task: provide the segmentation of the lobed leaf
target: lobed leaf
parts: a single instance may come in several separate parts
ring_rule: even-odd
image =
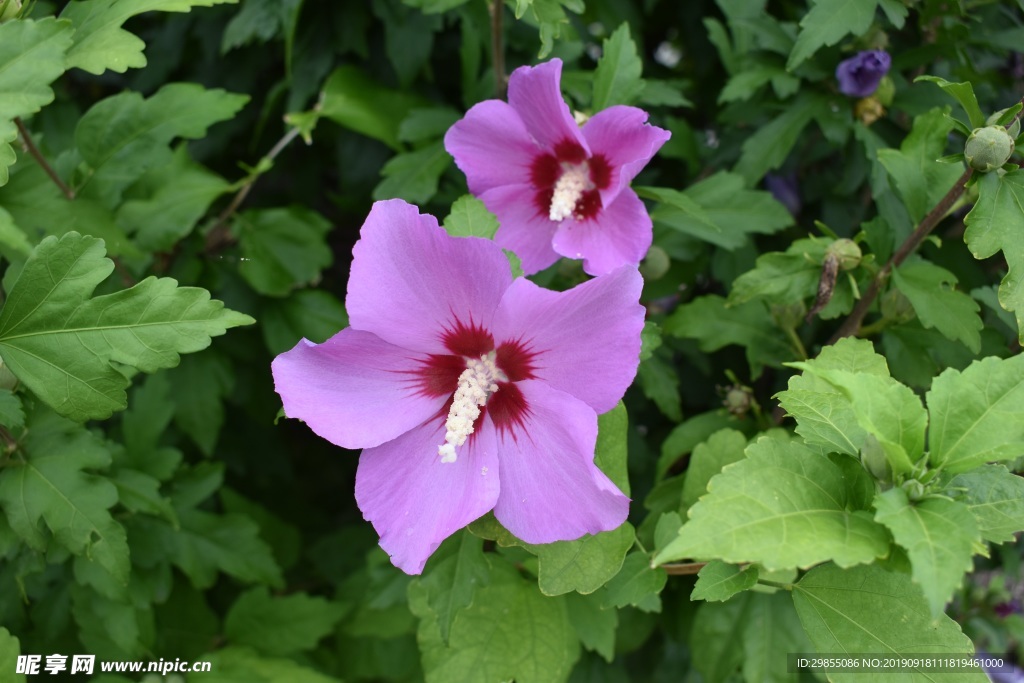
[[[643,65],[634,42],[631,37],[628,23],[624,22],[603,42],[602,54],[594,72],[592,105],[593,111],[597,112],[614,105],[632,105],[645,88],[645,82],[641,77]]]
[[[224,623],[225,635],[233,645],[249,646],[263,653],[271,655],[288,655],[314,648],[318,641],[331,632],[341,616],[340,608],[321,597],[311,596],[302,592],[279,597],[270,596],[266,587],[262,586],[248,591],[239,596],[228,612]]]
[[[717,560],[713,560],[702,568],[698,574],[698,579],[690,596],[691,600],[703,600],[711,602],[728,600],[738,593],[748,590],[756,584],[758,577],[758,570],[756,565],[750,565],[743,568]]]
[[[862,35],[867,32],[875,15],[878,4],[877,0],[814,0],[814,4],[800,22],[800,31],[787,62],[787,69],[791,71],[800,65],[822,47],[834,45],[849,34]]]
[[[916,261],[902,265],[893,270],[894,284],[910,301],[919,320],[926,328],[934,328],[950,339],[962,342],[976,354],[981,350],[981,332],[985,324],[978,314],[980,307],[970,296],[955,289],[957,278],[951,272],[937,265],[923,261]]]
[[[976,520],[982,539],[992,543],[1005,543],[1013,540],[1016,533],[1024,530],[1024,478],[1011,472],[1001,465],[984,465],[954,476],[948,483],[946,490],[947,494],[955,497],[965,504]]]

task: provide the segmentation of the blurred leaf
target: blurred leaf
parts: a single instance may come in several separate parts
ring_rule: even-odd
[[[225,54],[235,48],[255,42],[265,43],[281,35],[291,13],[297,10],[302,5],[302,0],[246,0],[225,27],[220,47],[221,54]]]
[[[160,481],[154,477],[146,473],[131,469],[117,469],[110,477],[111,482],[117,487],[119,501],[124,507],[133,512],[140,512],[162,517],[176,526],[177,520],[174,511],[169,500],[160,494]]]
[[[616,631],[618,623],[617,611],[613,609],[602,609],[599,603],[598,595],[583,595],[572,593],[565,596],[569,620],[581,642],[587,649],[597,653],[608,663],[613,662]]]
[[[24,426],[25,416],[20,398],[8,389],[0,389],[0,426],[2,426],[10,431],[17,432]]]
[[[16,671],[18,658],[21,653],[20,644],[18,638],[14,636],[4,627],[0,627],[0,670],[6,671],[9,678],[10,683],[25,683],[25,675],[21,673],[12,673]]]
[[[846,566],[869,562],[888,553],[889,541],[884,528],[872,521],[868,512],[848,509],[849,495],[844,475],[832,462],[798,443],[762,437],[747,448],[747,458],[725,469],[710,481],[707,494],[690,509],[688,522],[681,528],[679,537],[654,558],[659,563],[682,559],[719,559],[731,563],[758,562],[769,570],[808,567],[831,559]]]
[[[284,297],[297,287],[315,282],[323,269],[332,263],[332,254],[324,238],[333,225],[315,211],[299,206],[246,211],[235,215],[232,228],[238,236],[243,258],[238,272],[256,291],[269,296]]]
[[[1016,533],[1024,529],[1024,477],[1012,473],[1003,465],[983,465],[957,475],[948,482],[946,493],[964,503],[974,516],[983,539],[993,543],[1005,543],[1013,540]]]
[[[728,600],[736,594],[747,590],[756,584],[758,577],[758,570],[755,564],[743,568],[717,560],[713,560],[704,566],[698,574],[698,579],[690,596],[691,600],[703,600],[711,602]]]
[[[343,126],[384,143],[396,151],[400,150],[398,134],[401,124],[412,110],[425,105],[419,97],[382,86],[361,70],[353,66],[345,65],[335,70],[328,79],[323,88],[322,114]]]
[[[787,70],[792,71],[816,52],[821,47],[834,45],[850,33],[857,36],[865,34],[873,21],[877,7],[877,0],[814,0],[814,5],[799,23],[801,29],[787,63]]]
[[[135,15],[154,10],[169,12],[188,12],[194,6],[211,6],[224,3],[232,4],[238,0],[81,0],[67,4],[61,14],[61,18],[71,20],[75,27],[74,44],[67,54],[67,69],[76,67],[97,75],[109,69],[123,74],[127,69],[146,66],[147,62],[143,54],[145,43],[133,34],[121,28],[122,24]]]
[[[340,683],[339,679],[325,675],[314,669],[283,657],[278,658],[264,656],[247,647],[231,646],[203,654],[198,660],[210,662],[211,670],[202,674],[207,683],[237,683],[241,681],[248,683],[281,683],[285,681],[289,683]]]
[[[910,301],[918,318],[925,327],[937,329],[949,339],[960,341],[977,354],[981,347],[980,332],[985,325],[978,314],[980,307],[970,296],[955,289],[957,278],[948,270],[924,261],[916,261],[911,263],[906,263],[893,270],[894,284]]]
[[[217,442],[224,419],[224,398],[234,385],[234,373],[230,361],[214,349],[205,353],[184,357],[179,367],[170,373],[175,409],[174,419],[177,426],[192,438],[204,454],[212,455]]]
[[[679,377],[670,359],[670,354],[664,353],[654,354],[649,358],[641,362],[638,368],[637,380],[645,396],[654,402],[662,413],[675,422],[681,421],[682,417],[681,400],[679,394]]]
[[[250,646],[261,652],[271,655],[287,655],[314,648],[318,641],[332,631],[341,614],[337,606],[323,598],[310,596],[304,593],[294,593],[280,597],[270,597],[266,587],[258,587],[244,593],[234,602],[226,617],[224,626],[227,639],[234,645]]]
[[[459,7],[470,0],[402,0],[405,5],[417,8],[427,14],[441,13]]]
[[[448,234],[457,237],[471,236],[492,239],[499,226],[497,219],[493,214],[489,212],[483,202],[471,195],[464,195],[453,203],[449,215],[443,220],[443,225]]]
[[[643,64],[637,53],[637,47],[631,37],[628,23],[623,22],[603,43],[602,55],[594,72],[592,106],[594,113],[615,105],[632,105],[645,87],[645,82],[641,77]]]
[[[722,603],[703,603],[698,606],[689,635],[689,643],[693,658],[693,667],[703,680],[713,683],[723,683],[734,679],[743,660],[742,635],[747,607],[753,596],[745,593],[732,600]]]
[[[113,263],[104,257],[103,242],[70,232],[59,240],[52,237],[44,239],[29,258],[0,315],[0,356],[13,373],[39,397],[63,415],[79,421],[104,418],[127,406],[125,391],[130,381],[114,363],[147,372],[178,365],[181,354],[198,351],[209,345],[211,337],[222,334],[229,328],[254,322],[248,316],[226,309],[204,289],[179,287],[173,279],[149,277],[132,288],[89,299],[93,289],[113,271]]]
[[[808,239],[794,240],[784,253],[768,252],[758,257],[754,268],[742,274],[734,280],[729,296],[729,305],[742,304],[752,300],[761,299],[773,304],[789,305],[804,302],[816,294],[822,270],[827,244],[824,240]]]
[[[780,167],[785,161],[804,129],[812,119],[822,116],[829,112],[828,101],[821,96],[801,93],[780,114],[767,124],[763,125],[743,142],[741,155],[734,170],[744,178],[748,186],[754,185],[770,170]],[[859,0],[825,0],[829,2],[863,3]]]
[[[914,83],[922,81],[934,83],[939,86],[942,90],[956,99],[967,115],[971,129],[984,126],[986,122],[986,118],[981,110],[970,82],[951,82],[939,77],[928,75],[922,75],[914,79]]]
[[[743,657],[741,668],[745,680],[769,683],[788,683],[795,677],[788,671],[787,653],[813,652],[814,648],[802,627],[789,591],[779,591],[771,594],[751,593],[743,617],[742,647]]]
[[[348,325],[347,313],[342,303],[330,293],[321,289],[300,289],[285,298],[267,298],[262,301],[263,307],[259,316],[263,337],[269,351],[276,355],[294,347],[303,337],[315,343],[322,343]]]
[[[893,488],[875,497],[876,520],[888,528],[896,542],[906,550],[913,568],[913,579],[922,589],[934,616],[941,615],[946,604],[963,581],[964,574],[972,569],[972,556],[980,544],[981,538],[975,519],[965,505],[945,498],[933,497],[911,503],[903,489]]]
[[[792,593],[799,618],[817,652],[883,652],[894,657],[924,653],[960,655],[973,652],[973,645],[953,620],[944,615],[934,618],[920,591],[905,574],[885,571],[874,565],[841,569],[833,565],[824,565],[812,569],[795,584]],[[883,680],[885,676],[860,673],[830,673],[829,678],[839,683],[856,683],[867,680]],[[942,673],[943,679],[956,683],[984,683],[986,676],[980,672]],[[935,676],[931,672],[911,670],[903,674],[924,680]]]
[[[436,141],[416,151],[398,154],[388,161],[381,171],[384,178],[374,189],[372,197],[376,200],[399,198],[415,204],[424,204],[430,201],[436,193],[440,176],[451,164],[452,158],[445,149],[442,141]]]
[[[446,107],[434,107],[436,108],[412,109],[401,123],[398,132],[398,139],[404,142],[416,143],[443,137],[449,128],[461,118],[461,114],[456,110]]]

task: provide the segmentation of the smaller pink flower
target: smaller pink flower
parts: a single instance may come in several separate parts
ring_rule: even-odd
[[[303,420],[316,434],[343,448],[362,449],[355,482],[356,504],[381,536],[380,543],[396,566],[409,573],[420,573],[427,559],[445,538],[491,510],[507,529],[529,544],[568,540],[620,526],[628,514],[629,500],[594,464],[598,414],[612,409],[635,378],[645,311],[638,301],[643,282],[636,268],[623,267],[564,292],[548,291],[523,278],[513,279],[502,249],[487,239],[449,237],[434,218],[399,200],[375,203],[354,248],[346,301],[351,325],[320,345],[304,340],[272,361],[273,377],[287,416]]]
[[[476,104],[445,135],[445,146],[467,178],[470,191],[480,198],[501,223],[494,241],[517,254],[527,275],[551,266],[560,256],[584,259],[584,269],[591,275],[601,275],[623,265],[636,265],[644,257],[652,241],[652,223],[644,204],[628,186],[670,136],[668,131],[646,124],[648,114],[638,108],[619,105],[600,111],[578,127],[560,93],[561,60],[555,59],[535,67],[522,67],[511,73],[507,103],[493,99]]]

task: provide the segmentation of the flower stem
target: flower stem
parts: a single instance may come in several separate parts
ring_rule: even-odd
[[[503,0],[493,0],[490,9],[491,19],[492,61],[495,83],[495,94],[497,99],[504,99],[506,88],[506,80],[503,41],[503,22],[504,4]]]
[[[829,346],[842,338],[858,334],[861,330],[861,325],[865,316],[894,269],[918,248],[961,195],[973,172],[972,168],[967,168],[957,181],[936,205],[921,221],[910,236],[905,240],[871,281],[867,290],[857,303],[851,312],[828,342]]]
[[[25,148],[52,180],[59,188],[68,200],[73,200],[75,196],[74,191],[61,179],[36,146],[33,141],[30,133],[27,129],[23,122],[19,117],[15,117],[14,120],[23,142]]]
[[[708,563],[704,562],[694,562],[692,563],[671,563],[662,565],[662,569],[664,569],[668,575],[696,575]]]

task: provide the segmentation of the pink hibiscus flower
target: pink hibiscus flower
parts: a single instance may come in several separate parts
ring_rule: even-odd
[[[623,267],[565,292],[548,291],[523,278],[513,279],[502,249],[486,239],[449,237],[434,218],[399,200],[375,203],[355,245],[346,303],[351,325],[320,345],[305,340],[273,360],[273,376],[287,415],[304,421],[317,434],[342,448],[361,449],[354,494],[364,517],[373,524],[394,564],[408,573],[420,573],[428,557],[446,537],[491,510],[508,530],[528,543],[546,543],[617,528],[627,517],[629,500],[593,463],[598,415],[614,407],[636,375],[645,310],[638,301],[643,281],[635,268]]]
[[[493,99],[476,104],[445,135],[445,146],[467,178],[470,191],[480,198],[501,223],[494,241],[517,254],[527,275],[551,266],[560,256],[584,259],[583,268],[591,275],[601,275],[625,264],[636,265],[644,257],[652,241],[652,223],[644,204],[628,185],[670,136],[668,131],[646,124],[648,114],[639,108],[617,105],[596,113],[581,128],[575,122],[560,93],[561,60],[555,59],[535,67],[521,67],[510,75],[507,103]]]

